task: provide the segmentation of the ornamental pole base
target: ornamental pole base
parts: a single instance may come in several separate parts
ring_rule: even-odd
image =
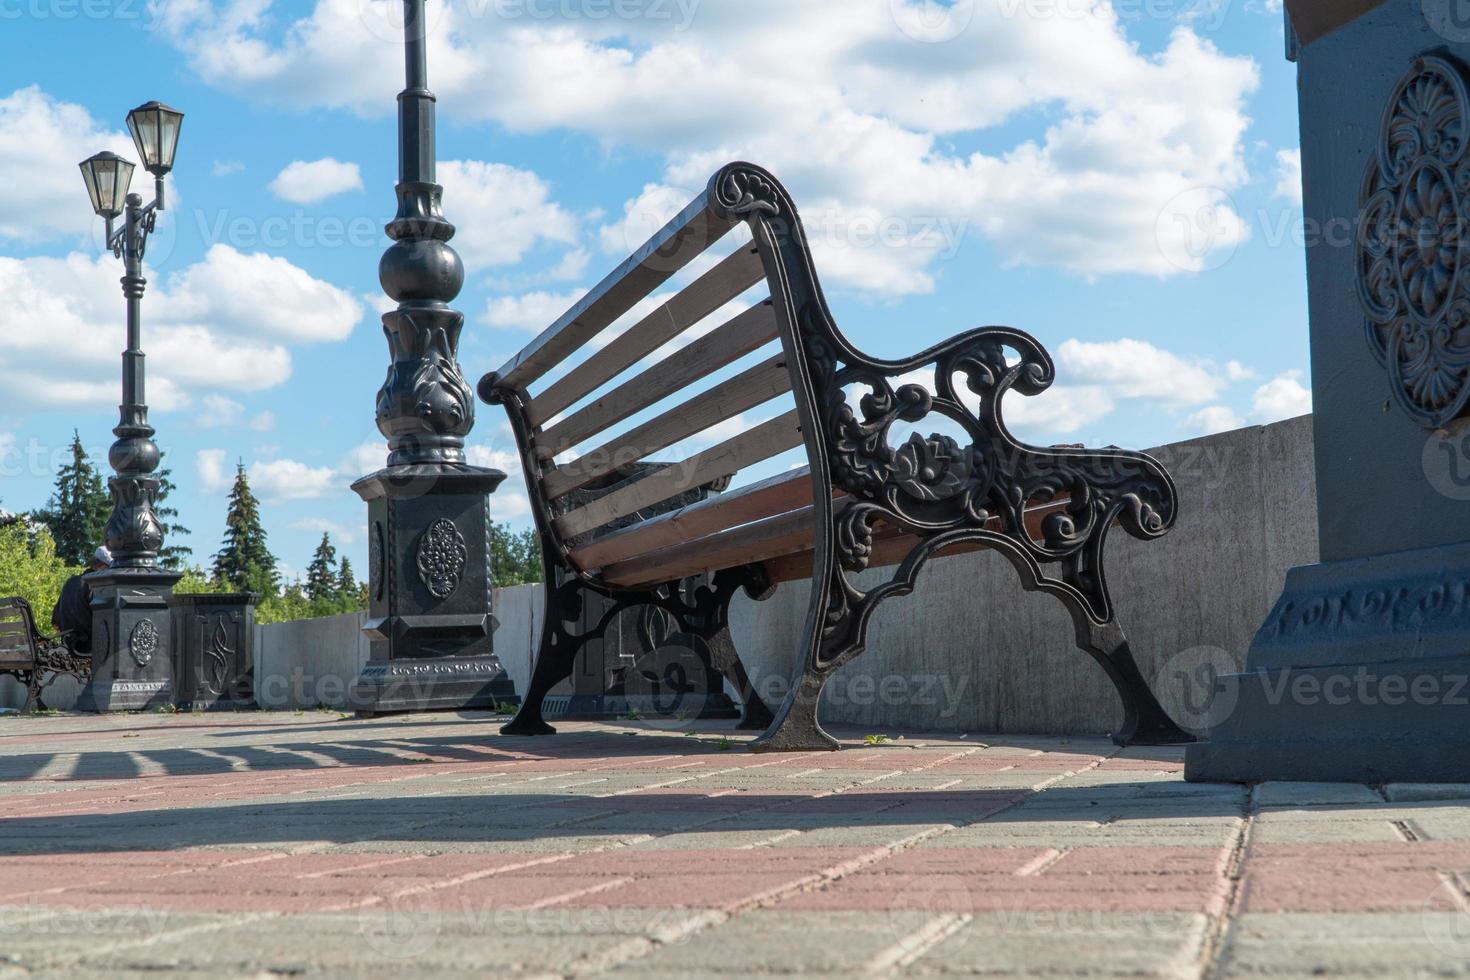
[[[1297,568],[1289,571],[1285,593],[1254,640],[1244,674],[1220,677],[1206,710],[1209,738],[1186,749],[1186,779],[1203,782],[1251,782],[1272,780],[1382,784],[1392,782],[1470,782],[1470,543]]]
[[[370,642],[370,660],[352,687],[350,705],[363,714],[443,710],[483,710],[519,702],[513,684],[493,651],[493,629],[489,497],[506,477],[501,471],[451,464],[394,466],[359,480],[353,487],[369,506],[369,615],[363,630]]]
[[[173,705],[174,685],[171,617],[168,601],[180,573],[159,569],[120,569],[92,573],[87,580],[92,593],[93,634],[92,639],[93,676],[77,699],[76,710],[86,712],[142,711]]]

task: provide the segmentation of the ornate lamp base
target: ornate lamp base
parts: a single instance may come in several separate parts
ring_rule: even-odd
[[[369,615],[364,630],[371,643],[370,661],[352,687],[351,704],[364,714],[435,710],[486,709],[519,702],[514,686],[493,651],[493,632],[489,497],[505,478],[504,472],[459,464],[394,466],[359,480],[353,487],[369,506]]]
[[[171,614],[168,604],[178,573],[160,569],[133,569],[119,568],[91,574],[87,580],[92,593],[93,635],[93,677],[78,697],[76,710],[88,712],[139,711],[173,704],[174,690]]]
[[[1254,641],[1247,660],[1247,673],[1220,678],[1207,712],[1211,722],[1208,740],[1187,747],[1186,778],[1193,781],[1250,782],[1269,780],[1371,783],[1400,782],[1470,782],[1470,545],[1461,544],[1296,568],[1289,572],[1285,592]]]

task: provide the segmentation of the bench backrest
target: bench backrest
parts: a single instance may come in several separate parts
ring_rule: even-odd
[[[34,618],[30,605],[23,597],[0,598],[0,669],[28,669],[34,665],[36,659]]]
[[[792,397],[793,379],[780,304],[772,302],[773,289],[780,289],[780,262],[750,234],[730,235],[748,219],[737,206],[742,193],[730,175],[750,165],[730,165],[715,176],[707,189],[562,317],[479,385],[482,398],[507,406],[524,458],[528,488],[548,542],[578,571],[587,567],[587,547],[598,534],[699,487],[715,483],[804,444],[800,414]],[[663,451],[691,442],[707,447],[667,466],[642,468],[644,474],[593,500],[575,492]],[[691,264],[698,273],[674,293],[657,291]],[[741,417],[757,408],[766,421],[746,426]]]

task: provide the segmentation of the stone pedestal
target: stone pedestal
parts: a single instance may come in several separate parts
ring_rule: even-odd
[[[440,464],[390,467],[356,482],[353,487],[369,506],[369,614],[364,630],[371,642],[370,660],[353,686],[350,703],[364,714],[433,710],[482,709],[519,702],[512,683],[493,651],[493,632],[489,497],[506,477],[498,470]]]
[[[254,610],[259,597],[251,593],[174,595],[168,601],[172,612],[175,703],[181,710],[249,710],[257,707],[254,691]]]
[[[1220,681],[1208,741],[1188,749],[1187,777],[1195,780],[1470,781],[1470,491],[1470,320],[1470,94],[1470,30],[1441,15],[1454,5],[1401,0],[1286,0],[1299,76],[1321,565],[1292,570],[1285,591],[1248,652],[1245,674]]]
[[[175,690],[172,658],[173,636],[169,606],[172,588],[181,576],[177,573],[159,569],[114,569],[90,574],[87,581],[92,594],[93,631],[92,636],[93,677],[77,699],[77,710],[88,712],[129,711],[159,708],[173,703]]]

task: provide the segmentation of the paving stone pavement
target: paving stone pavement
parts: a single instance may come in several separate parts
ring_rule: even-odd
[[[578,976],[717,977],[799,974],[834,976],[1470,976],[1470,788],[1187,785],[1178,749],[1118,749],[1103,740],[907,734],[884,741],[847,731],[841,753],[758,755],[743,751],[748,735],[701,723],[676,731],[638,724],[565,724],[556,738],[503,738],[489,715],[455,714],[363,720],[317,712],[288,714],[0,717],[0,976]]]

